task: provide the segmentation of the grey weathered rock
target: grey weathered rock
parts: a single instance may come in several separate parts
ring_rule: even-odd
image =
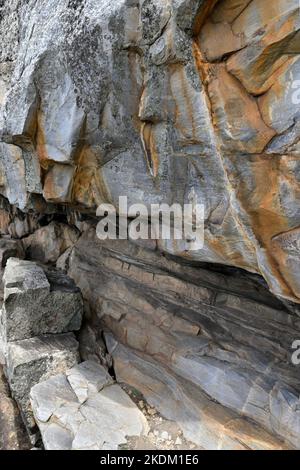
[[[165,417],[178,423],[187,439],[194,443],[199,448],[210,450],[243,450],[247,449],[258,450],[276,450],[287,448],[281,441],[250,421],[244,419],[234,412],[213,401],[191,382],[185,380],[149,357],[136,353],[116,342],[108,336],[108,345],[113,357],[117,379],[128,383],[142,392],[148,402],[158,410]]]
[[[69,268],[69,258],[72,251],[72,247],[70,247],[66,249],[57,260],[56,265],[57,268],[64,272],[67,272]]]
[[[217,402],[225,408],[243,417],[247,417],[294,447],[300,448],[299,412],[297,406],[300,389],[300,382],[297,367],[291,361],[293,341],[300,335],[300,318],[290,311],[253,277],[242,276],[233,272],[214,272],[198,267],[191,267],[161,256],[156,252],[134,245],[127,241],[99,241],[96,237],[94,231],[90,230],[83,235],[71,252],[69,274],[81,288],[86,301],[90,301],[89,326],[96,337],[102,329],[111,331],[118,341],[146,361],[151,360],[159,369],[161,374],[171,374]],[[133,377],[125,365],[119,378],[139,389],[139,380],[132,384]],[[97,342],[90,341],[88,354],[97,356]],[[166,403],[163,399],[159,409],[163,415]],[[295,406],[284,400],[288,395]],[[140,386],[143,393],[143,378],[140,376]],[[179,403],[183,402],[180,397],[176,397]],[[159,406],[159,396],[155,404]]]
[[[5,364],[5,358],[7,343],[4,335],[3,326],[0,320],[0,365],[0,366]],[[0,318],[1,320],[1,309],[0,311]]]
[[[79,234],[78,230],[65,224],[51,222],[50,224],[36,231],[28,237],[22,240],[25,251],[28,258],[41,261],[43,263],[55,263],[64,252],[74,245],[78,238]]]
[[[46,450],[99,450],[103,449],[110,450],[117,449],[119,445],[126,444],[126,437],[146,434],[148,430],[147,420],[125,392],[121,389],[120,385],[115,384],[105,369],[92,361],[87,361],[62,374],[56,376],[33,387],[30,394],[35,418],[41,432],[44,445]]]
[[[8,343],[6,357],[6,373],[13,397],[17,402],[22,414],[23,419],[30,434],[33,442],[36,434],[36,425],[33,416],[30,404],[29,394],[32,387],[41,381],[46,380],[52,376],[63,372],[78,363],[79,359],[78,348],[78,344],[73,333],[67,334],[42,336],[15,342]]]
[[[113,384],[113,380],[109,374],[104,367],[99,367],[99,365],[92,361],[87,361],[80,364],[72,369],[67,371],[66,374],[67,379],[77,398],[80,403],[84,403],[89,398],[96,394],[100,391],[106,386]]]
[[[110,330],[121,345],[147,363],[145,370],[157,367],[174,384],[192,384],[195,409],[190,420],[208,421],[199,435],[208,447],[238,445],[236,435],[228,430],[228,440],[220,441],[218,431],[211,431],[209,414],[203,413],[204,395],[219,403],[213,423],[227,423],[226,416],[243,416],[240,430],[245,427],[245,416],[299,448],[299,372],[291,362],[291,345],[300,334],[299,314],[300,292],[299,248],[300,232],[300,170],[299,55],[300,21],[298,0],[248,0],[2,0],[0,10],[0,190],[0,234],[24,239],[27,255],[53,263],[70,272],[82,290],[86,303],[86,327],[81,333],[83,355],[111,363],[103,350],[102,329]],[[77,230],[85,232],[100,202],[111,203],[118,209],[118,196],[128,196],[128,204],[189,203],[204,205],[205,238],[203,249],[189,250],[191,240],[151,240],[132,246],[127,243],[98,243],[92,230],[77,242]],[[23,304],[10,311],[10,340],[22,336]],[[142,386],[145,374],[134,376],[137,364],[119,368],[119,375]],[[34,326],[24,322],[25,335],[40,334],[39,329],[49,331],[35,310]],[[76,328],[57,310],[50,328]],[[0,327],[4,338],[11,295],[5,300]],[[69,447],[70,434],[53,423],[48,433],[58,432]],[[181,263],[158,255],[156,250],[183,258]],[[281,302],[272,297],[256,274],[261,275]],[[220,265],[247,270],[248,276],[226,269]],[[203,268],[202,262],[218,264],[214,272]],[[49,297],[62,294],[60,289],[50,289]],[[47,283],[53,283],[50,278],[59,276],[46,272]],[[49,224],[51,213],[60,223]]]
[[[6,341],[20,340],[44,334],[63,333],[80,329],[83,310],[83,304],[81,294],[74,282],[61,272],[56,270],[43,268],[34,262],[19,260],[15,258],[10,258],[5,269],[3,280],[4,284],[4,302],[1,314],[1,320]]]
[[[299,72],[299,0],[275,0],[268,9],[268,2],[259,0],[171,0],[39,0],[4,0],[1,5],[0,28],[2,47],[0,58],[0,192],[22,210],[39,212],[43,201],[43,211],[54,205],[64,212],[65,204],[77,211],[93,213],[101,202],[113,203],[118,208],[118,196],[128,196],[128,204],[185,203],[189,201],[205,205],[205,245],[203,250],[188,251],[189,242],[164,241],[159,245],[162,250],[192,260],[233,266],[263,275],[273,293],[291,301],[300,302],[300,277],[297,268],[298,258],[293,252],[286,255],[272,239],[286,235],[300,226],[299,195],[299,92],[297,87]],[[10,230],[19,233],[26,229],[19,224]]]
[[[94,325],[94,327],[87,322],[88,318],[91,322],[93,315],[89,312],[90,316],[88,316],[86,311],[85,317],[87,321],[83,325],[78,336],[80,355],[84,361],[91,360],[95,362],[100,363],[109,369],[113,366],[112,363],[111,356],[108,354],[105,342],[102,333],[100,324],[98,328]]]

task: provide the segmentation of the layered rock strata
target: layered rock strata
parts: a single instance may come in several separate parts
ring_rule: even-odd
[[[116,378],[136,388],[167,418],[178,422],[187,438],[202,448],[300,448],[299,371],[291,360],[293,342],[299,338],[300,267],[300,164],[299,153],[300,131],[300,14],[297,0],[105,0],[3,0],[0,7],[0,236],[0,244],[0,271],[6,267],[0,336],[9,382],[31,434],[36,429],[29,398],[30,388],[42,380],[50,380],[33,389],[32,396],[36,417],[48,447],[104,447],[103,434],[98,435],[96,445],[89,431],[84,443],[77,418],[65,429],[60,424],[52,434],[57,404],[51,395],[47,414],[35,399],[51,390],[61,393],[68,420],[72,409],[78,410],[83,390],[70,382],[66,370],[78,363],[78,345],[72,332],[80,327],[82,306],[80,294],[72,282],[59,272],[39,264],[9,259],[26,257],[55,265],[74,279],[85,299],[85,323],[79,334],[81,356],[115,369]],[[135,246],[126,241],[100,242],[91,228],[98,204],[111,203],[120,213],[119,196],[128,196],[129,220],[136,216],[135,203],[154,204],[202,204],[204,208],[204,248],[190,251],[190,240],[156,240]],[[121,392],[116,384],[92,392],[92,402],[112,388]],[[113,447],[125,438],[122,433],[108,440]],[[83,404],[89,414],[89,397]],[[94,427],[92,418],[83,424]]]
[[[290,312],[257,281],[240,275],[210,271],[190,266],[162,257],[158,253],[124,241],[101,242],[97,238],[93,229],[82,235],[72,251],[69,261],[69,274],[80,288],[84,297],[89,303],[88,328],[94,332],[94,342],[90,342],[91,334],[82,335],[81,351],[84,358],[101,356],[101,342],[97,343],[97,333],[102,330],[110,332],[119,347],[109,346],[118,379],[128,383],[140,390],[167,417],[180,422],[187,437],[200,446],[217,447],[237,446],[238,433],[243,433],[243,425],[250,426],[248,418],[293,447],[300,448],[300,415],[298,409],[300,385],[298,368],[291,361],[293,341],[300,335],[300,322],[298,316]],[[202,409],[219,417],[220,404],[224,407],[224,414],[218,425],[223,429],[224,423],[235,423],[241,427],[235,438],[222,443],[219,428],[215,437],[201,443],[204,432],[200,426],[208,427],[209,416],[201,417]],[[192,409],[186,412],[191,399],[194,404]],[[172,407],[172,400],[178,404]]]
[[[144,202],[148,207],[153,203],[203,203],[205,212],[205,246],[203,250],[188,251],[188,240],[161,242],[161,249],[190,259],[234,266],[263,275],[275,295],[300,303],[299,246],[300,213],[299,208],[299,86],[300,20],[298,0],[244,0],[83,0],[35,0],[2,1],[0,20],[0,31],[3,35],[0,62],[0,135],[1,194],[24,212],[50,213],[67,205],[80,212],[94,213],[99,203],[108,202],[118,207],[118,196],[127,196],[129,204]],[[19,234],[23,227],[13,221],[9,230]],[[35,223],[27,220],[27,228]]]

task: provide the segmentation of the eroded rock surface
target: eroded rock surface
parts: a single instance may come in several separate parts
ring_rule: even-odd
[[[57,374],[62,373],[79,362],[78,344],[73,333],[61,335],[47,335],[19,341],[8,343],[6,355],[6,373],[12,394],[18,405],[21,411],[24,422],[33,441],[37,435],[37,430],[30,403],[29,394],[32,387],[41,381],[46,380],[50,377]]]
[[[7,341],[13,341],[26,339],[45,334],[63,333],[78,330],[81,325],[83,310],[83,303],[80,291],[75,285],[73,281],[59,271],[52,269],[44,269],[34,262],[10,258],[5,269],[3,280],[4,286],[4,301],[0,317],[3,333]]]
[[[29,394],[32,387],[41,381],[66,370],[79,362],[78,344],[72,331],[80,329],[83,311],[83,301],[80,291],[75,285],[73,281],[60,271],[49,267],[43,267],[34,262],[10,257],[7,262],[3,277],[4,291],[4,299],[0,316],[0,362],[4,364],[4,369],[10,388],[12,396],[16,401],[20,410],[32,443],[36,442],[39,437],[38,431],[32,412],[29,398]],[[11,407],[11,414],[15,403],[4,399],[3,406]],[[14,247],[18,242],[11,241]]]
[[[293,340],[300,335],[300,318],[291,312],[254,278],[232,273],[213,272],[196,267],[191,267],[161,256],[157,252],[145,249],[125,241],[100,242],[91,229],[81,237],[72,251],[69,272],[90,304],[88,320],[89,328],[95,331],[95,340],[82,349],[82,354],[91,357],[93,346],[95,356],[101,357],[96,337],[100,329],[113,333],[118,350],[108,342],[118,380],[126,382],[140,390],[163,415],[180,422],[190,441],[194,433],[197,446],[203,440],[210,449],[217,445],[235,447],[246,416],[270,433],[294,447],[300,448],[300,415],[298,410],[300,386],[298,367],[291,362]],[[208,405],[212,415],[219,416],[218,409],[225,413],[224,419],[215,418],[219,429],[214,438],[204,437],[205,433],[211,435],[207,427],[208,416],[201,418]],[[222,441],[220,436],[223,424],[231,420],[231,415],[240,425],[240,431],[228,441]],[[255,440],[249,446],[265,446],[267,441]],[[171,390],[179,409],[169,403]],[[192,398],[197,414],[191,411],[189,404]],[[149,377],[146,387],[144,377]],[[154,382],[157,395],[153,392]],[[246,437],[243,445],[248,446]]]
[[[23,246],[26,252],[26,256],[31,259],[39,260],[43,263],[55,263],[62,254],[71,247],[72,247],[77,240],[79,235],[79,231],[75,227],[71,227],[66,224],[60,224],[56,222],[51,222],[50,224],[37,230],[32,234],[22,240]]]
[[[107,341],[114,360],[115,369],[118,380],[127,383],[141,391],[149,403],[156,408],[167,418],[179,424],[186,439],[194,443],[197,448],[208,450],[280,450],[288,448],[281,441],[252,422],[247,420],[230,410],[213,401],[197,387],[190,382],[179,376],[174,374],[167,367],[163,367],[151,358],[133,351],[116,342],[108,334]]]
[[[55,207],[67,205],[78,211],[94,212],[100,202],[110,202],[118,206],[118,196],[128,196],[128,203],[203,203],[205,210],[205,249],[196,251],[186,251],[188,243],[162,242],[161,249],[191,259],[235,266],[264,276],[274,294],[300,303],[299,246],[300,213],[299,208],[299,86],[300,20],[298,0],[239,0],[83,0],[7,1],[1,7],[0,31],[2,36],[0,63],[1,193],[22,211],[51,212]],[[17,233],[26,230],[26,225],[11,223],[10,232]]]
[[[104,368],[91,361],[87,361],[62,374],[55,376],[33,387],[30,396],[35,418],[41,432],[44,445],[46,450],[117,450],[119,445],[126,444],[128,437],[145,435],[148,431],[148,425],[145,417],[119,385],[115,383]]]
[[[5,360],[9,382],[31,433],[36,431],[28,394],[33,385],[32,403],[47,448],[111,448],[125,441],[123,423],[129,398],[103,373],[96,382],[87,364],[65,372],[79,361],[78,345],[72,333],[59,335],[80,327],[82,306],[79,293],[61,271],[68,272],[82,291],[85,302],[85,325],[79,335],[81,355],[110,367],[114,364],[117,379],[137,388],[166,417],[177,422],[189,440],[202,448],[242,449],[300,447],[300,382],[298,368],[291,363],[292,345],[300,334],[299,306],[300,300],[299,242],[300,238],[300,61],[300,13],[298,0],[3,0],[0,7],[0,235],[14,239],[0,243],[1,270],[6,264],[4,301],[0,329],[0,361]],[[203,250],[189,251],[189,240],[152,240],[147,243],[99,242],[92,227],[97,206],[104,201],[118,207],[118,196],[127,196],[129,203],[204,204],[205,241]],[[24,256],[60,267],[60,272],[28,261],[7,260],[12,256]],[[133,434],[146,431],[140,419],[126,423]],[[114,396],[123,410],[118,418],[110,403]],[[115,419],[120,429],[110,434],[111,421]],[[106,435],[98,424],[107,418]],[[264,278],[274,297],[257,274]]]

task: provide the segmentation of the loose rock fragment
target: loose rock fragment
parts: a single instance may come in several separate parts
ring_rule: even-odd
[[[87,361],[62,374],[58,375],[33,387],[30,394],[32,406],[35,418],[41,432],[44,445],[47,450],[59,449],[90,450],[117,449],[119,445],[126,444],[126,436],[138,436],[147,434],[148,430],[147,420],[120,386],[114,383],[105,369],[101,366],[91,361]]]

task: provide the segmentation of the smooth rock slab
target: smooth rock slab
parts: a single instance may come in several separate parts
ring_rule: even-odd
[[[108,349],[113,357],[117,380],[128,384],[141,392],[149,404],[157,409],[165,418],[176,422],[181,428],[185,438],[194,443],[199,448],[207,450],[279,450],[288,448],[285,444],[252,421],[245,418],[211,399],[191,382],[175,374],[166,367],[154,361],[148,356],[136,353],[116,341],[111,334],[106,334],[106,338]]]
[[[30,394],[31,402],[35,418],[41,432],[44,445],[46,450],[65,450],[69,449],[78,450],[116,450],[120,444],[126,444],[126,436],[139,436],[148,433],[149,427],[146,418],[120,386],[115,383],[103,367],[91,361],[87,361],[62,374],[58,375],[33,387]]]
[[[61,272],[44,268],[34,262],[10,258],[7,263],[3,278],[4,286],[4,302],[1,317],[5,339],[9,341],[21,340],[45,334],[52,334],[69,332],[80,329],[83,310],[83,303],[80,291],[75,285],[73,281]]]
[[[33,416],[30,403],[29,394],[32,387],[41,381],[49,379],[52,376],[63,372],[79,362],[78,344],[74,336],[71,332],[70,334],[37,337],[26,340],[8,343],[6,355],[6,372],[8,380],[13,396],[16,400],[21,411],[26,426],[30,434],[34,436],[36,429],[36,425]]]

